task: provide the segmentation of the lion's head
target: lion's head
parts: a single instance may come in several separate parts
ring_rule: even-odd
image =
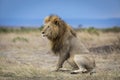
[[[59,17],[55,15],[51,15],[51,16],[46,17],[44,21],[44,27],[42,31],[43,36],[47,37],[49,40],[54,40],[60,38],[62,35],[63,37],[64,32],[65,34],[66,28],[67,28],[65,22],[64,24],[64,20],[63,22]]]
[[[44,19],[44,27],[42,31],[43,38],[44,37],[46,37],[51,41],[52,49],[54,52],[59,52],[60,48],[61,50],[62,48],[63,47],[66,40],[71,38],[72,37],[76,37],[76,34],[74,30],[67,24],[59,17],[55,15],[51,15],[47,17]]]

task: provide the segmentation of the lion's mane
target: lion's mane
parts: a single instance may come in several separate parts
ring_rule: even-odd
[[[60,50],[65,50],[62,48],[66,48],[67,46],[66,45],[66,41],[70,40],[72,37],[76,37],[76,32],[67,24],[59,17],[55,15],[51,15],[47,17],[46,17],[44,21],[45,23],[46,24],[51,23],[47,26],[53,26],[51,28],[53,29],[48,31],[49,33],[49,38],[48,38],[51,42],[51,47],[52,51],[56,54],[60,52]],[[43,29],[43,31],[46,31],[44,30],[47,28]],[[55,29],[56,28],[58,29]]]

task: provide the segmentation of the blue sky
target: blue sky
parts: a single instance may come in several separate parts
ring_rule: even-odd
[[[43,20],[45,16],[52,14],[56,14],[58,15],[68,23],[71,25],[78,25],[80,24],[88,26],[90,25],[97,26],[105,26],[104,24],[108,24],[106,26],[109,26],[120,25],[120,0],[0,0],[0,25],[11,25],[16,26],[14,25],[33,26],[39,26],[43,24]],[[90,22],[91,20],[91,24]],[[111,24],[112,23],[114,24]]]

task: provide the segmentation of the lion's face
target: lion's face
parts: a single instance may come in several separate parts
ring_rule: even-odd
[[[52,15],[47,17],[44,19],[44,27],[42,31],[43,38],[44,37],[46,37],[50,40],[54,40],[62,37],[66,31],[66,26],[64,22],[57,16],[56,15]]]
[[[46,37],[51,40],[52,39],[56,38],[59,34],[59,27],[53,23],[51,22],[47,22],[49,23],[45,23],[44,26],[44,27],[42,31],[43,37]]]

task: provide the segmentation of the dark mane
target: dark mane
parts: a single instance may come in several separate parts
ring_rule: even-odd
[[[56,55],[59,51],[60,53],[60,49],[61,50],[65,47],[62,47],[66,45],[65,42],[66,40],[72,37],[76,37],[76,33],[69,25],[65,23],[65,21],[61,19],[61,18],[56,15],[51,15],[44,21],[49,22],[50,22],[56,25],[57,27],[58,25],[59,32],[58,30],[58,35],[54,38],[50,39],[51,43],[51,48],[52,50]]]

